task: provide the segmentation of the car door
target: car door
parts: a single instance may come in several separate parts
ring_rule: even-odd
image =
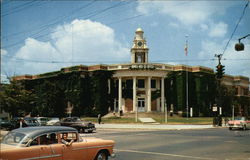
[[[47,151],[46,150],[50,153],[50,159],[53,160],[63,160],[63,156],[62,151],[63,144],[59,143],[58,138],[58,134],[56,133],[49,133],[51,134],[47,134],[47,148],[43,148],[46,149],[43,151]],[[46,155],[46,152],[45,153]]]
[[[68,138],[71,142],[72,139],[75,140],[72,144],[68,145],[64,144],[62,144],[62,148],[63,158],[65,160],[88,160],[87,150],[88,148],[87,143],[83,142],[84,141],[79,141],[79,138],[77,133],[76,132],[74,133],[66,133],[68,134]],[[62,135],[61,136],[62,138]]]
[[[63,148],[63,159],[66,160],[88,160],[87,149],[87,144],[83,142],[74,142],[69,146],[68,146],[64,144],[63,145],[62,150]]]
[[[63,160],[64,159],[63,156],[63,150],[64,144],[58,143],[56,144],[52,144],[48,146],[50,146],[51,154],[51,160]]]

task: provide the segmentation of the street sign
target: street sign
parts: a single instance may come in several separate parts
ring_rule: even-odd
[[[217,112],[218,110],[216,106],[212,108],[213,112]]]

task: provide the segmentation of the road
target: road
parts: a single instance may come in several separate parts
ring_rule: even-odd
[[[97,130],[97,133],[90,134],[86,134],[83,136],[93,136],[106,139],[111,139],[116,141],[115,151],[117,155],[114,159],[117,160],[184,160],[231,160],[250,160],[250,130],[244,131],[238,130],[230,131],[226,128],[217,128],[215,129],[187,130],[131,130],[127,129],[117,130],[119,129],[113,130],[101,129]]]

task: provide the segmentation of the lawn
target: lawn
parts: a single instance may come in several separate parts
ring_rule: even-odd
[[[157,122],[163,124],[209,124],[211,125],[213,121],[213,118],[211,117],[197,117],[189,118],[176,116],[172,117],[168,116],[167,121],[166,123],[165,120],[165,116],[154,116],[150,115],[152,116],[146,116],[152,118]],[[120,116],[122,117],[116,116],[112,116],[108,117],[102,117],[102,122],[105,123],[143,123],[138,120],[138,122],[135,122],[135,116]],[[94,122],[98,123],[97,122],[97,117],[86,117],[80,119]],[[141,117],[143,116],[139,116],[139,118]]]

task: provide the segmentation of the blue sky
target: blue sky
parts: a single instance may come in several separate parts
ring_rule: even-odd
[[[247,0],[229,1],[203,1],[197,0],[155,1],[151,0],[135,1],[130,0],[116,1],[48,1],[17,1],[1,0],[1,17],[2,21],[1,40],[1,48],[2,64],[1,73],[2,81],[5,81],[7,77],[26,74],[38,74],[53,71],[60,70],[60,68],[75,65],[109,64],[130,63],[130,48],[131,48],[135,30],[140,27],[144,30],[144,34],[149,48],[149,62],[153,63],[182,64],[193,66],[204,66],[214,69],[218,62],[214,55],[224,53],[222,59],[222,63],[225,67],[225,73],[234,76],[239,75],[250,77],[250,37],[242,40],[245,45],[245,50],[240,52],[234,51],[234,46],[238,39],[250,33],[250,9],[249,4],[246,9],[244,15],[237,28],[225,51],[225,47],[231,36],[243,12],[244,8],[248,2]],[[184,48],[186,39],[186,35],[188,35],[188,56],[185,56]]]

